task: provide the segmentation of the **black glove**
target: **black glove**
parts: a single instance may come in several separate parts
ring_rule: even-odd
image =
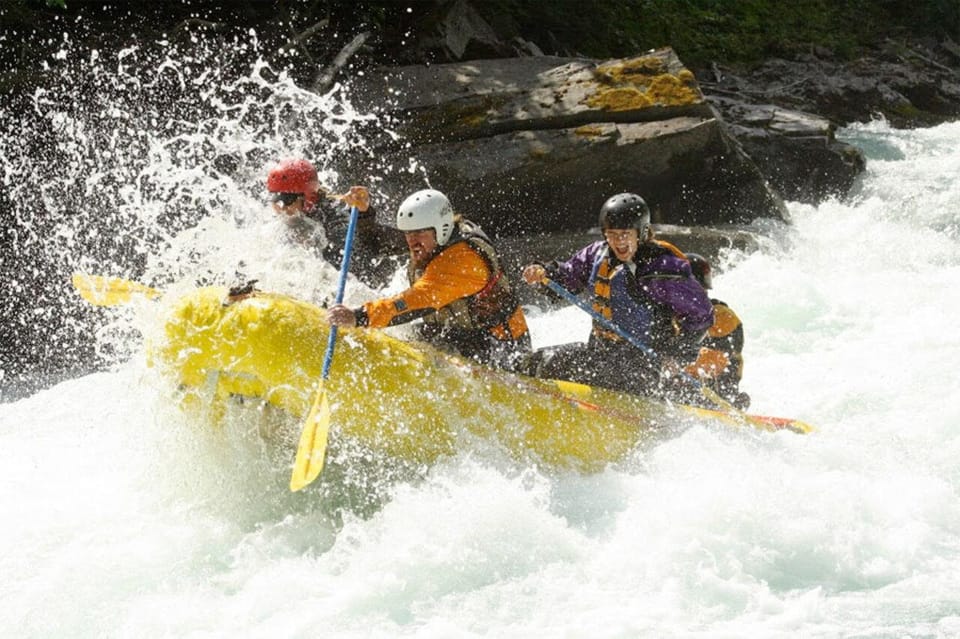
[[[684,364],[692,362],[696,360],[699,354],[700,344],[706,332],[696,332],[694,333],[682,332],[680,334],[669,337],[664,341],[661,351],[661,356],[672,358]]]

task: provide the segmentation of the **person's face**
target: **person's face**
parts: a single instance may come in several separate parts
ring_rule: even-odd
[[[627,262],[632,260],[639,247],[639,237],[637,229],[609,229],[604,232],[604,236],[609,246],[619,261]]]
[[[273,193],[273,210],[278,214],[291,217],[301,214],[304,208],[304,195],[295,193]]]
[[[432,255],[438,246],[436,239],[436,231],[432,228],[411,231],[407,231],[403,233],[414,264],[421,267]]]

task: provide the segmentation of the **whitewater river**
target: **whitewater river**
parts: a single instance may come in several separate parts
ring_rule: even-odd
[[[349,491],[319,485],[296,495],[285,489],[293,450],[275,450],[256,437],[265,417],[249,407],[233,408],[224,432],[209,432],[183,418],[146,365],[138,330],[150,330],[156,311],[148,304],[94,318],[106,326],[99,339],[124,341],[123,358],[103,372],[81,376],[0,407],[0,637],[953,637],[960,636],[960,390],[956,368],[960,358],[960,179],[960,123],[906,133],[876,123],[842,132],[869,155],[867,174],[849,201],[791,207],[793,226],[769,229],[759,251],[723,253],[713,293],[737,310],[746,326],[744,389],[753,396],[753,412],[802,418],[819,429],[812,435],[739,433],[700,424],[599,474],[553,473],[519,465],[490,451],[465,452],[411,478],[385,477],[376,466],[331,472],[325,481],[351,476]],[[256,254],[258,231],[223,214],[174,235],[146,263],[147,281],[173,281],[194,269],[223,273],[235,264],[231,250],[246,241],[244,256],[267,284],[282,289],[294,275],[286,257]],[[532,329],[539,344],[584,338],[586,322],[576,310],[532,312]],[[143,169],[182,185],[190,182],[171,155],[149,152]],[[267,134],[230,126],[221,116],[221,145]],[[295,152],[277,136],[266,151]],[[264,207],[252,193],[233,207]],[[264,164],[250,167],[251,185]],[[129,200],[143,212],[150,202]],[[316,286],[330,286],[330,272]]]

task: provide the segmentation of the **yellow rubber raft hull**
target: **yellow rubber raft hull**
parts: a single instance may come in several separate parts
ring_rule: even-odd
[[[694,416],[773,430],[788,428],[805,431],[792,421],[751,423],[719,412],[667,404],[574,383],[536,379],[482,367],[425,345],[403,342],[377,330],[353,329],[339,331],[332,367],[325,388],[332,405],[331,437],[352,438],[364,446],[410,462],[427,464],[469,446],[465,440],[477,436],[496,439],[512,454],[555,467],[592,471],[625,458],[641,441]],[[235,395],[262,399],[302,420],[309,410],[320,376],[329,333],[323,308],[289,297],[261,292],[227,305],[225,287],[202,288],[178,300],[168,311],[162,337],[151,349],[151,361],[169,371],[183,388],[212,391],[214,396]]]

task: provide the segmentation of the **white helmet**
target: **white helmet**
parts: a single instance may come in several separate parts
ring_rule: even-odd
[[[453,230],[454,216],[453,209],[447,197],[441,192],[431,189],[424,189],[416,192],[406,198],[400,206],[397,212],[397,228],[402,231],[415,231],[430,228],[435,229],[437,245],[443,245],[450,239]]]

